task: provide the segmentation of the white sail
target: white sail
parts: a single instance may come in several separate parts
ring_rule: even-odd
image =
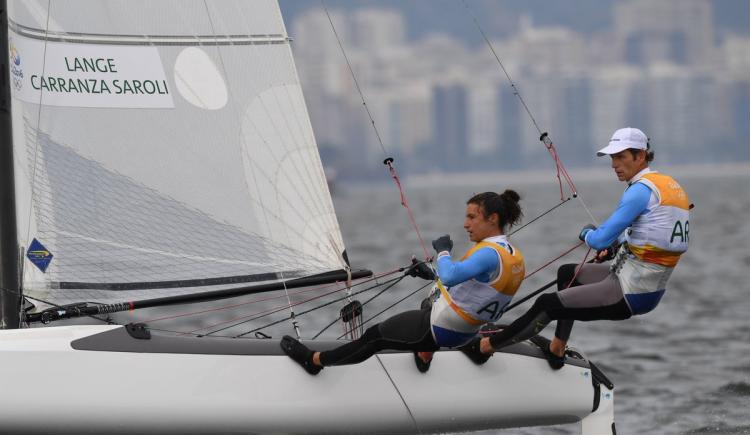
[[[24,259],[24,293],[59,303],[85,300],[103,302],[198,291],[197,286],[282,279],[340,269],[343,243],[304,102],[283,21],[275,1],[51,1],[9,1],[9,33],[19,245],[25,248],[36,247],[37,262]]]

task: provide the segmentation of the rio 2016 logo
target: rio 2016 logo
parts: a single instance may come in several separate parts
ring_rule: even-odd
[[[10,54],[11,68],[10,67],[14,88],[18,91],[22,90],[23,83],[23,72],[21,66],[21,57],[13,42],[11,41],[9,50]]]

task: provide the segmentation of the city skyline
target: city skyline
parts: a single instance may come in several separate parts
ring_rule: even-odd
[[[750,119],[750,36],[727,32],[717,41],[713,3],[705,0],[631,0],[613,4],[613,26],[608,31],[589,34],[565,27],[536,25],[529,15],[520,15],[515,33],[490,39],[542,130],[549,132],[565,161],[575,167],[593,162],[595,150],[604,145],[614,129],[627,125],[640,127],[653,139],[658,163],[747,160],[750,154],[741,147]],[[412,173],[539,167],[539,136],[487,46],[472,47],[447,34],[434,33],[410,40],[407,18],[398,9],[368,7],[354,10],[330,9],[333,18],[388,154],[403,158],[402,171]],[[320,7],[297,15],[288,25],[306,100],[324,163],[342,176],[382,175],[377,164],[384,154],[362,105],[325,13]],[[492,17],[478,16],[483,27],[491,27]]]

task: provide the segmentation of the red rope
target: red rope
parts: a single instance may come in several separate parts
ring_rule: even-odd
[[[430,257],[427,248],[412,211],[408,203],[406,196],[395,168],[393,165],[393,158],[388,158],[383,162],[389,167],[389,172],[395,183],[399,191],[402,206],[405,207],[408,213],[410,221],[418,237],[422,249],[423,249],[425,261],[429,261]]]
[[[591,251],[591,248],[589,247],[582,261],[579,265],[573,277],[566,287],[565,289],[566,289],[570,288],[572,284],[576,279],[581,271],[583,267],[586,262]]]
[[[556,166],[557,174],[556,174],[560,188],[561,200],[565,199],[564,198],[562,183],[560,176],[562,174],[566,182],[571,189],[573,194],[577,196],[577,189],[572,179],[565,168],[553,143],[547,134],[545,132],[540,139],[544,144],[554,161]]]

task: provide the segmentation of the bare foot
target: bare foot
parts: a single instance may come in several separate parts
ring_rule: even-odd
[[[434,352],[418,352],[417,354],[421,360],[425,362],[425,363],[429,363],[432,359],[434,354]]]
[[[566,347],[566,342],[559,339],[560,338],[554,337],[550,344],[550,351],[556,355],[560,357],[564,356],[565,349]]]
[[[489,337],[483,337],[480,341],[480,352],[484,354],[490,354],[494,353],[494,349],[491,344],[490,339]]]
[[[314,352],[312,359],[313,363],[318,366],[323,367],[323,365],[320,361],[320,352]]]

